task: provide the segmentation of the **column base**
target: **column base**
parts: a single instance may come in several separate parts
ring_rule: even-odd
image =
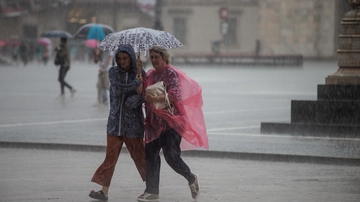
[[[335,73],[326,77],[325,82],[326,84],[339,85],[360,85],[360,68],[356,67],[347,67],[349,68],[340,67]]]

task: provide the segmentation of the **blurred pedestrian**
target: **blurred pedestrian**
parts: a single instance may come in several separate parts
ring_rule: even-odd
[[[110,68],[109,73],[110,85],[110,109],[107,126],[107,143],[105,160],[96,171],[93,176],[91,181],[103,186],[101,190],[96,192],[92,190],[89,195],[92,198],[102,200],[108,200],[108,191],[119,155],[124,142],[130,154],[143,181],[145,180],[146,172],[145,151],[143,139],[144,135],[144,116],[142,110],[142,104],[143,102],[141,93],[143,85],[142,82],[142,75],[136,75],[137,68],[141,68],[142,64],[141,60],[136,61],[136,57],[133,49],[131,45],[120,45],[115,55],[117,65]],[[141,74],[145,74],[144,70]]]
[[[44,46],[42,54],[42,61],[45,66],[46,66],[48,61],[49,55],[49,51],[48,46]]]
[[[89,63],[91,63],[92,62],[94,58],[93,59],[94,55],[94,50],[90,48],[86,48],[87,55],[88,57],[87,58]]]
[[[73,44],[70,48],[70,58],[72,62],[75,62],[77,53],[77,47],[74,45]]]
[[[36,59],[39,65],[40,63],[41,65],[42,60],[43,46],[39,45],[37,45],[36,48]]]
[[[149,49],[150,58],[153,68],[148,71],[144,77],[144,89],[162,80],[165,84],[167,95],[154,95],[144,91],[146,117],[145,124],[145,130],[146,172],[146,188],[143,194],[138,197],[137,201],[159,201],[159,195],[160,169],[161,165],[159,152],[162,150],[166,161],[173,170],[184,177],[187,181],[190,188],[192,198],[195,199],[199,196],[199,183],[197,175],[191,172],[189,166],[185,163],[181,157],[181,151],[180,142],[187,143],[193,147],[202,147],[208,150],[208,142],[204,118],[202,110],[202,90],[198,83],[170,64],[170,56],[165,48],[156,46]],[[161,109],[156,109],[154,103],[166,103],[168,98],[171,104],[168,107],[174,106],[172,111],[167,108]]]
[[[67,38],[61,38],[59,47],[56,47],[55,51],[56,51],[59,56],[60,56],[61,60],[59,71],[59,75],[58,80],[60,84],[61,94],[60,92],[60,97],[64,97],[65,94],[64,89],[66,87],[70,90],[71,96],[72,98],[76,90],[64,80],[67,73],[70,68],[70,56],[69,49],[67,45]]]
[[[28,42],[24,41],[20,44],[19,49],[19,54],[24,66],[26,66],[28,62],[28,58],[30,49],[30,46]]]
[[[14,45],[13,43],[11,52],[12,56],[12,61],[13,63],[11,64],[15,64],[17,67],[18,63],[19,48],[20,47],[15,44]]]
[[[94,106],[102,106],[102,105],[107,103],[108,97],[107,90],[111,89],[110,88],[110,83],[108,74],[108,70],[111,68],[114,54],[113,51],[101,51],[101,50],[97,48],[94,52],[94,62],[97,63],[100,61],[98,74],[97,85],[96,83],[97,91],[97,103],[94,104]]]

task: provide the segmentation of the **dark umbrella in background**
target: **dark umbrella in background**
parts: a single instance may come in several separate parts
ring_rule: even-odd
[[[41,37],[52,38],[73,38],[73,35],[68,32],[61,30],[53,30],[45,32],[40,35]]]
[[[90,23],[88,24],[86,24],[79,28],[79,30],[74,34],[74,38],[89,39],[94,39],[100,41],[104,39],[106,35],[107,35],[114,32],[113,28],[109,26],[104,24]]]

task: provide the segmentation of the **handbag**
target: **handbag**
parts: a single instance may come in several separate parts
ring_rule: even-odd
[[[55,58],[54,64],[57,65],[62,65],[66,62],[65,61],[64,57],[61,56],[59,52],[57,52]]]
[[[156,83],[151,85],[146,88],[146,93],[148,93],[155,96],[164,95],[165,95],[165,102],[155,101],[153,103],[155,108],[158,109],[168,109],[168,111],[172,114],[174,114],[174,107],[172,103],[170,101],[168,97],[168,94],[166,90],[166,86],[164,82],[162,81],[160,81]]]

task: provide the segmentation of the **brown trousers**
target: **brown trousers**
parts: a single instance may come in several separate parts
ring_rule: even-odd
[[[130,154],[143,181],[145,181],[146,177],[146,169],[145,150],[143,138],[133,138],[114,136],[107,135],[107,141],[106,156],[104,161],[95,172],[91,181],[96,183],[102,186],[109,187],[111,182],[114,170],[124,142]]]

